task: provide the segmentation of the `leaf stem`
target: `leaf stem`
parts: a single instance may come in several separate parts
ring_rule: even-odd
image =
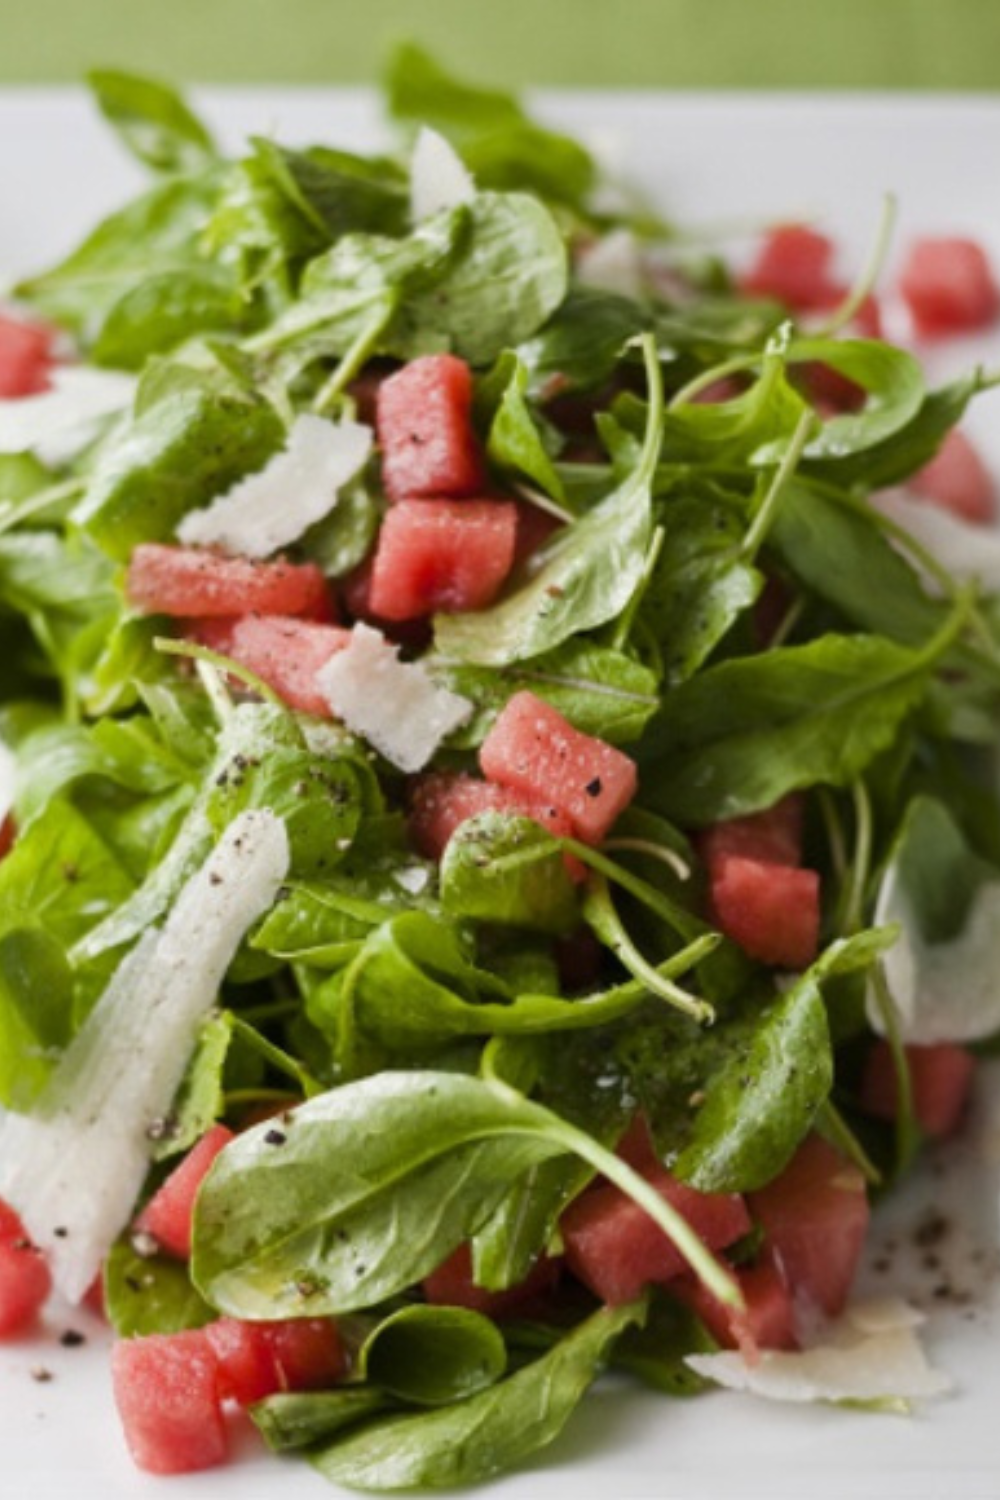
[[[296,734],[304,746],[305,741],[295,714],[269,684],[248,668],[230,658],[197,643],[169,637],[156,637],[153,642],[154,648],[166,654],[186,657],[198,664],[204,663],[218,672],[235,678],[263,700],[282,712],[295,728]]]
[[[900,1031],[898,1014],[885,975],[883,963],[879,960],[873,967],[871,980],[874,998],[890,1050],[896,1079],[897,1099],[895,1134],[897,1172],[901,1173],[912,1160],[919,1148],[920,1136],[916,1121],[911,1073]]]
[[[690,994],[664,976],[645,959],[632,940],[624,926],[611,898],[606,881],[601,875],[591,882],[584,909],[584,918],[588,918],[588,904],[591,909],[591,923],[597,935],[609,946],[626,969],[651,992],[699,1024],[710,1023],[714,1020],[714,1008],[706,1001]]]
[[[859,276],[844,298],[833,311],[828,320],[813,331],[813,336],[826,339],[837,333],[850,322],[874,288],[885,262],[897,220],[897,202],[894,194],[886,193],[883,198],[882,207],[874,241]]]
[[[376,318],[356,337],[343,356],[334,371],[313,399],[312,410],[316,415],[325,415],[336,403],[345,388],[373,354],[382,334],[395,315],[398,303],[394,297],[389,305],[382,308]]]
[[[796,470],[812,431],[815,421],[815,413],[809,408],[802,412],[778,466],[739,549],[739,556],[745,560],[752,559],[760,548],[776,516],[787,486]]]

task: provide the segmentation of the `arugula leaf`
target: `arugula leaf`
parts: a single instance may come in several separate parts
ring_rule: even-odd
[[[135,417],[102,448],[83,499],[73,517],[110,556],[124,562],[138,543],[169,539],[183,516],[229,489],[240,477],[263,466],[282,444],[285,431],[276,413],[255,395],[220,376],[168,364],[148,370],[139,387]]]
[[[197,239],[213,208],[218,191],[218,168],[212,167],[193,176],[170,177],[104,220],[63,262],[44,273],[21,282],[16,290],[17,296],[89,345],[96,339],[118,303],[154,276],[187,275],[202,262]]]
[[[313,1466],[334,1483],[369,1489],[401,1489],[463,1485],[486,1479],[551,1442],[561,1431],[582,1397],[600,1372],[622,1332],[642,1321],[646,1305],[639,1301],[616,1308],[602,1308],[559,1341],[549,1352],[499,1383],[460,1402],[421,1415],[405,1414],[378,1417],[310,1456]]]
[[[109,1321],[118,1337],[126,1338],[156,1334],[167,1334],[203,1326],[215,1318],[214,1310],[193,1289],[185,1264],[164,1255],[140,1256],[126,1238],[115,1243],[106,1259],[103,1274],[104,1303]]]
[[[125,143],[142,162],[161,172],[180,173],[193,171],[213,161],[217,155],[210,134],[176,91],[162,83],[146,77],[110,70],[92,70],[86,77],[102,114],[114,126]]]
[[[580,920],[575,888],[566,868],[559,841],[533,820],[488,813],[466,820],[449,840],[441,865],[441,899],[444,909],[458,916],[558,934],[567,932]]]
[[[921,700],[934,664],[950,642],[954,621],[921,651],[913,651],[876,636],[825,636],[802,645],[719,663],[678,687],[667,699],[655,736],[660,753],[655,772],[646,770],[643,797],[650,807],[689,826],[699,826],[770,806],[790,790],[820,784],[847,786],[891,743],[901,724]]]
[[[574,635],[612,620],[625,608],[644,575],[652,525],[652,485],[663,429],[662,391],[657,360],[651,339],[645,347],[650,393],[643,449],[634,470],[618,488],[580,519],[563,528],[534,555],[528,580],[496,605],[474,613],[435,616],[435,643],[442,654],[484,666],[500,667],[548,652]]]
[[[430,124],[452,141],[482,185],[505,189],[515,184],[552,198],[579,204],[594,186],[596,172],[589,154],[573,139],[533,123],[512,95],[471,85],[447,73],[427,52],[412,42],[402,42],[391,51],[383,79],[389,111],[396,120],[416,126]]]
[[[420,1406],[439,1406],[464,1399],[494,1384],[506,1372],[507,1352],[502,1335],[490,1319],[470,1309],[448,1306],[414,1305],[400,1309],[381,1320],[363,1342],[355,1359],[354,1374],[397,1400]]]

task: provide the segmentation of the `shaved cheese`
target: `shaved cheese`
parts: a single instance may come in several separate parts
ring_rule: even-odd
[[[412,222],[418,223],[440,211],[450,209],[469,202],[475,197],[476,191],[474,181],[460,158],[447,140],[431,127],[423,126],[418,133],[411,159],[410,207]]]
[[[873,496],[873,503],[878,510],[904,529],[942,566],[958,580],[976,579],[990,592],[1000,591],[1000,534],[980,524],[969,523],[929,501],[913,499],[902,491],[892,490]],[[941,594],[940,585],[932,574],[924,573],[924,583],[930,593]]]
[[[387,641],[379,631],[361,623],[354,625],[350,644],[332,656],[316,675],[316,684],[336,716],[403,772],[422,770],[446,737],[469,720],[474,706],[470,701],[436,684],[426,669],[417,663],[404,663],[398,660],[398,648]]]
[[[901,1039],[908,1044],[931,1045],[942,1042],[969,1042],[988,1037],[1000,1027],[1000,988],[995,980],[1000,962],[1000,882],[988,881],[977,889],[963,928],[955,938],[941,943],[927,943],[894,864],[890,864],[880,889],[874,916],[875,926],[900,924],[900,936],[883,957],[883,972],[893,1003]],[[875,1032],[885,1035],[885,1021],[872,989],[867,1000],[868,1019]]]
[[[267,810],[245,812],[233,821],[206,862],[184,886],[162,930],[149,929],[119,967],[97,1005],[60,1062],[31,1116],[7,1115],[0,1131],[0,1189],[20,1214],[32,1239],[48,1253],[57,1289],[74,1302],[89,1289],[111,1244],[128,1222],[149,1166],[150,1128],[169,1111],[192,1050],[199,1027],[216,1000],[221,981],[248,926],[271,907],[289,864],[288,840],[283,822]]]
[[[635,235],[627,229],[616,229],[583,248],[577,257],[576,266],[577,280],[587,286],[635,299],[642,297],[645,279],[641,253]]]
[[[103,371],[84,366],[55,366],[51,373],[51,389],[35,395],[0,401],[0,453],[36,452],[50,461],[69,457],[91,439],[96,423],[127,408],[133,399],[136,383],[134,378],[117,372]]]
[[[329,514],[336,504],[340,489],[359,472],[371,452],[373,437],[370,427],[348,420],[336,424],[315,415],[298,416],[290,429],[286,448],[271,459],[261,470],[249,475],[204,509],[187,514],[177,529],[178,539],[186,545],[217,546],[230,553],[254,559],[265,557],[296,541],[308,528]]]
[[[751,1363],[735,1352],[688,1356],[686,1362],[697,1373],[729,1389],[752,1393],[773,1400],[798,1403],[813,1401],[903,1401],[940,1395],[952,1388],[949,1378],[930,1367],[914,1331],[923,1318],[903,1302],[888,1301],[859,1305],[849,1310],[827,1332],[826,1340],[802,1351],[762,1351]]]
[[[0,826],[13,808],[16,776],[16,761],[13,753],[4,741],[0,737]]]

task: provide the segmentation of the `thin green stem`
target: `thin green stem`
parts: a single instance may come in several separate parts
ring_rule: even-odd
[[[831,336],[850,323],[876,285],[887,257],[897,218],[897,203],[894,195],[888,192],[884,198],[874,241],[859,276],[844,298],[833,311],[827,321],[814,330],[813,336],[823,338]]]
[[[824,1137],[841,1151],[861,1172],[870,1185],[876,1187],[881,1185],[882,1175],[829,1097],[818,1110],[817,1124]]]
[[[640,605],[651,581],[654,570],[665,539],[664,527],[655,527],[645,561],[642,575],[625,608],[618,619],[611,640],[612,648],[619,651],[623,649],[627,641]]]
[[[22,524],[23,522],[57,504],[83,494],[85,486],[78,480],[74,479],[49,486],[12,505],[8,512],[0,515],[0,536]]]
[[[854,848],[846,891],[842,922],[842,929],[845,936],[850,936],[862,928],[864,920],[864,899],[871,868],[873,825],[871,801],[865,783],[859,779],[852,784],[851,790],[855,820],[855,833]]]
[[[740,556],[744,559],[752,559],[760,548],[775,518],[787,487],[797,468],[815,423],[815,414],[810,408],[803,411],[790,438],[789,443],[739,549]]]
[[[345,388],[364,366],[375,351],[381,336],[396,312],[396,303],[394,299],[390,305],[382,309],[378,317],[358,334],[341,359],[335,370],[320,389],[312,403],[312,411],[318,415],[326,415],[335,405]]]
[[[885,976],[883,962],[877,961],[873,968],[871,977],[872,991],[881,1022],[884,1035],[890,1049],[896,1081],[897,1097],[895,1132],[897,1170],[901,1173],[913,1158],[919,1148],[920,1136],[916,1121],[911,1073],[900,1030],[898,1013]]]
[[[603,848],[607,850],[620,850],[641,853],[658,860],[666,865],[682,880],[690,879],[691,867],[676,851],[664,845],[649,840],[632,837],[616,837],[604,840]]]
[[[753,353],[734,356],[700,373],[675,393],[668,404],[667,411],[673,411],[697,398],[704,391],[731,375],[744,373],[752,370],[760,364],[761,355],[758,351]]]
[[[269,684],[248,668],[234,660],[197,643],[173,638],[156,637],[153,646],[166,654],[190,658],[197,664],[204,663],[218,672],[236,679],[267,703],[281,711],[294,726],[300,740],[305,743],[295,714]]]

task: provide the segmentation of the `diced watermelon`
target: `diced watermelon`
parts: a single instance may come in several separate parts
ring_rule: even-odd
[[[563,1214],[560,1225],[568,1268],[603,1301],[615,1305],[630,1301],[649,1283],[665,1284],[687,1271],[688,1264],[652,1218],[615,1185],[605,1182],[584,1191]],[[752,1225],[742,1198],[735,1194],[702,1193],[680,1182],[658,1164],[641,1168],[643,1177],[685,1218],[708,1249],[721,1249],[743,1236]]]
[[[471,423],[473,385],[470,367],[455,355],[441,354],[416,358],[379,385],[376,401],[376,430],[382,453],[382,475],[386,493],[391,500],[472,496],[484,489],[485,471],[479,444]]]
[[[54,331],[45,325],[0,313],[0,399],[18,398],[38,393],[47,389],[53,357]]]
[[[466,1243],[461,1245],[434,1271],[422,1282],[426,1300],[432,1304],[457,1306],[477,1311],[497,1320],[525,1315],[534,1306],[541,1303],[559,1279],[560,1262],[555,1257],[544,1256],[535,1263],[525,1280],[515,1287],[500,1291],[490,1291],[475,1284],[472,1274],[472,1260],[470,1246]]]
[[[842,1311],[853,1282],[869,1222],[869,1209],[863,1173],[823,1139],[814,1134],[804,1141],[788,1165],[773,1182],[748,1196],[750,1211],[764,1231],[764,1259],[780,1270],[796,1306],[817,1309],[830,1318]]]
[[[900,272],[899,289],[908,307],[918,334],[933,337],[966,333],[989,327],[1000,313],[1000,294],[989,259],[982,245],[969,237],[927,237],[915,241],[910,247]]]
[[[578,732],[556,709],[526,690],[509,699],[480,747],[480,764],[486,779],[550,802],[570,819],[576,835],[585,842],[598,844],[634,796],[637,784],[636,764],[625,754],[600,739]]]
[[[909,485],[916,494],[939,505],[961,519],[973,524],[992,525],[997,515],[997,492],[994,480],[975,447],[965,434],[953,428],[946,436],[936,456],[910,479]]]
[[[763,1350],[794,1349],[798,1343],[792,1297],[782,1276],[772,1263],[738,1268],[733,1273],[743,1297],[744,1309],[733,1309],[719,1301],[712,1292],[693,1276],[679,1278],[671,1287],[675,1294],[694,1310],[718,1344],[727,1349],[740,1349],[751,1362]]]
[[[483,609],[495,599],[513,564],[517,527],[517,510],[511,501],[426,499],[401,501],[389,509],[381,526],[372,563],[368,596],[369,609],[377,616],[392,622],[423,618],[438,611],[450,612]]]
[[[7,854],[13,846],[16,834],[13,818],[9,815],[0,822],[0,858]]]
[[[710,871],[710,905],[712,917],[719,929],[759,962],[799,971],[811,964],[818,950],[820,918],[820,877],[815,870],[779,865],[734,853],[717,855]]]
[[[786,224],[775,227],[763,239],[750,266],[740,279],[740,288],[747,295],[772,297],[796,311],[825,308],[830,305],[833,281],[830,275],[836,247],[830,238],[806,225]]]
[[[523,501],[516,501],[517,521],[514,566],[519,566],[535,553],[564,524],[555,515],[535,504]]]
[[[539,798],[461,773],[433,772],[415,778],[412,786],[408,824],[415,847],[427,858],[439,860],[454,831],[468,819],[488,811],[504,812],[532,818],[546,828],[556,837],[568,835],[572,829],[569,820],[553,806]]]
[[[113,1348],[111,1364],[114,1396],[123,1426],[126,1443],[137,1466],[148,1472],[162,1474],[193,1472],[224,1463],[228,1452],[228,1440],[220,1399],[218,1360],[201,1329],[120,1340]]]
[[[328,701],[316,686],[315,675],[331,656],[351,643],[351,632],[343,627],[283,616],[249,615],[237,620],[198,620],[188,631],[192,638],[249,669],[264,681],[291,707],[305,713],[329,718],[331,710]]]
[[[51,1276],[46,1262],[40,1251],[31,1243],[20,1217],[10,1205],[0,1198],[0,1338],[20,1331],[36,1318],[51,1291]]]
[[[190,1256],[194,1207],[198,1191],[214,1160],[234,1136],[232,1131],[222,1124],[215,1124],[190,1150],[145,1206],[135,1221],[135,1230],[151,1236],[163,1250],[179,1258],[185,1259]]]
[[[956,1129],[966,1108],[975,1071],[975,1059],[967,1049],[955,1044],[940,1044],[906,1047],[915,1116],[923,1132],[930,1137],[945,1137]],[[898,1086],[891,1050],[887,1042],[879,1040],[871,1047],[859,1090],[863,1107],[878,1118],[895,1119],[898,1107]]]
[[[804,813],[804,801],[800,793],[790,793],[768,808],[749,814],[717,823],[701,831],[697,837],[698,850],[710,871],[722,855],[736,854],[764,863],[797,867],[801,862]]]
[[[330,618],[330,591],[321,570],[314,564],[293,564],[283,560],[263,562],[225,556],[210,550],[144,542],[134,550],[128,567],[127,594],[132,606],[146,613],[160,613],[180,618],[237,617],[252,613]]]
[[[297,1391],[327,1387],[335,1383],[345,1373],[346,1363],[343,1348],[335,1324],[329,1319],[300,1319],[253,1323],[231,1318],[221,1318],[206,1325],[202,1331],[218,1360],[220,1396],[246,1406],[281,1391]]]

